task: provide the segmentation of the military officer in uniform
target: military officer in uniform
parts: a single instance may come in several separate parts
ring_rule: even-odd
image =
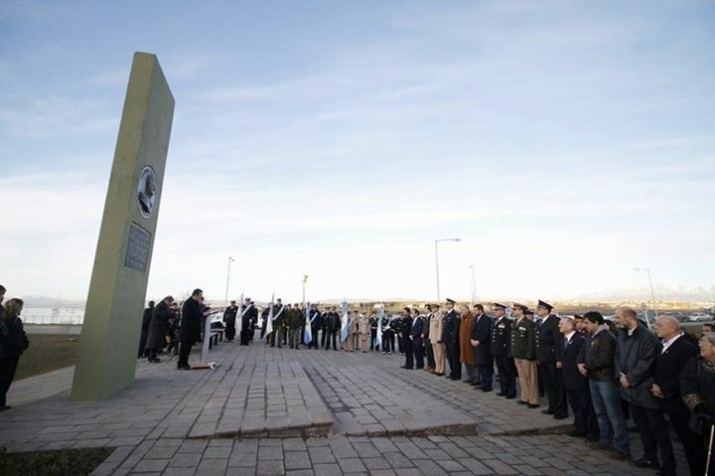
[[[544,391],[548,400],[548,408],[541,412],[552,416],[556,419],[564,419],[568,417],[567,403],[561,370],[557,368],[557,347],[564,341],[559,329],[560,318],[551,314],[553,306],[539,299],[536,311],[542,320],[536,327],[536,358],[538,362],[539,377],[543,382]]]
[[[439,310],[439,306],[436,304],[430,304],[429,306],[432,316],[430,320],[430,341],[432,346],[435,365],[434,372],[435,375],[441,376],[445,374],[445,352],[444,345],[442,341],[443,325],[443,316]]]
[[[512,307],[515,319],[512,324],[511,343],[510,349],[517,370],[521,394],[518,403],[526,405],[530,408],[537,408],[539,405],[539,396],[537,380],[537,367],[535,355],[535,324],[530,320],[529,315],[525,314],[528,309],[526,305],[514,303]]]
[[[516,370],[514,361],[510,354],[511,328],[511,323],[506,315],[506,305],[499,303],[493,303],[493,311],[495,315],[495,320],[492,334],[491,351],[496,363],[499,375],[500,389],[497,395],[512,399],[516,397]]]
[[[446,355],[450,368],[449,378],[453,380],[461,380],[461,363],[459,359],[459,331],[461,322],[460,317],[454,309],[456,301],[447,298],[446,303],[447,310],[443,320],[443,326],[442,341],[445,345]]]
[[[355,324],[359,338],[359,348],[361,352],[365,353],[368,351],[371,328],[371,319],[367,315],[361,314],[359,318],[355,319]]]
[[[322,317],[320,312],[316,304],[311,304],[311,308],[309,312],[309,319],[311,330],[312,339],[308,347],[309,348],[318,349],[318,333],[322,326]]]
[[[273,310],[273,316],[272,320],[273,332],[269,338],[271,346],[272,347],[276,346],[280,348],[282,347],[284,332],[283,324],[285,320],[285,308],[282,303],[282,301],[279,297],[274,305]]]
[[[236,328],[235,326],[238,309],[235,299],[230,302],[230,306],[225,309],[223,317],[223,320],[225,324],[225,336],[228,342],[232,342],[235,338]]]

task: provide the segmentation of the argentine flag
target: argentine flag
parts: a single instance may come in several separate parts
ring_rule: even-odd
[[[378,311],[377,318],[378,320],[377,333],[376,337],[378,346],[379,346],[379,350],[381,351],[383,350],[382,343],[382,334],[383,332],[382,323],[384,316],[384,308],[385,307],[381,306]]]
[[[341,304],[342,317],[341,320],[341,342],[345,342],[348,338],[348,304],[345,300]]]
[[[273,293],[270,304],[269,305],[269,312],[267,318],[267,322],[265,323],[266,329],[265,335],[267,336],[273,332],[273,314],[274,294],[276,293]]]
[[[304,341],[304,345],[309,345],[312,341],[312,333],[310,319],[310,304],[308,301],[305,308],[305,322]]]

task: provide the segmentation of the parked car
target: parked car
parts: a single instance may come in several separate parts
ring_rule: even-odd
[[[710,315],[706,313],[702,312],[696,312],[698,313],[693,313],[688,316],[688,321],[691,322],[708,322],[713,321],[713,317]]]

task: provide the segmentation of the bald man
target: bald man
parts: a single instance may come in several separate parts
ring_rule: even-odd
[[[655,372],[651,389],[652,393],[658,400],[661,409],[667,413],[676,433],[683,445],[690,470],[690,474],[698,474],[705,465],[706,458],[700,437],[689,428],[688,424],[689,412],[682,399],[679,383],[682,371],[687,361],[698,354],[698,348],[693,345],[686,339],[678,321],[673,316],[661,316],[656,320],[655,329],[658,336],[661,340],[662,349],[657,358]],[[673,465],[672,474],[675,474]]]

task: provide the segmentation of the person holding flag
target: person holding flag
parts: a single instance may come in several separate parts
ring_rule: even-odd
[[[278,298],[273,306],[272,304],[273,313],[271,320],[271,327],[273,336],[270,340],[272,348],[274,345],[281,349],[285,330],[283,324],[285,317],[284,313],[285,309],[280,298]]]
[[[306,336],[310,331],[311,341],[307,344],[309,348],[318,349],[318,330],[323,326],[322,315],[318,309],[316,304],[308,304],[307,308],[308,310],[308,321],[306,324]]]
[[[344,300],[341,304],[341,308],[340,329],[341,330],[340,337],[340,341],[341,343],[346,341],[348,337],[349,331],[348,303]]]
[[[309,348],[313,340],[312,330],[312,326],[310,318],[311,311],[310,306],[308,302],[304,309],[305,320],[304,327],[303,344]]]
[[[265,334],[266,338],[266,343],[271,345],[272,348],[274,345],[274,328],[273,324],[274,310],[274,293],[273,293],[267,310],[264,310],[264,323],[262,329],[262,338]]]

